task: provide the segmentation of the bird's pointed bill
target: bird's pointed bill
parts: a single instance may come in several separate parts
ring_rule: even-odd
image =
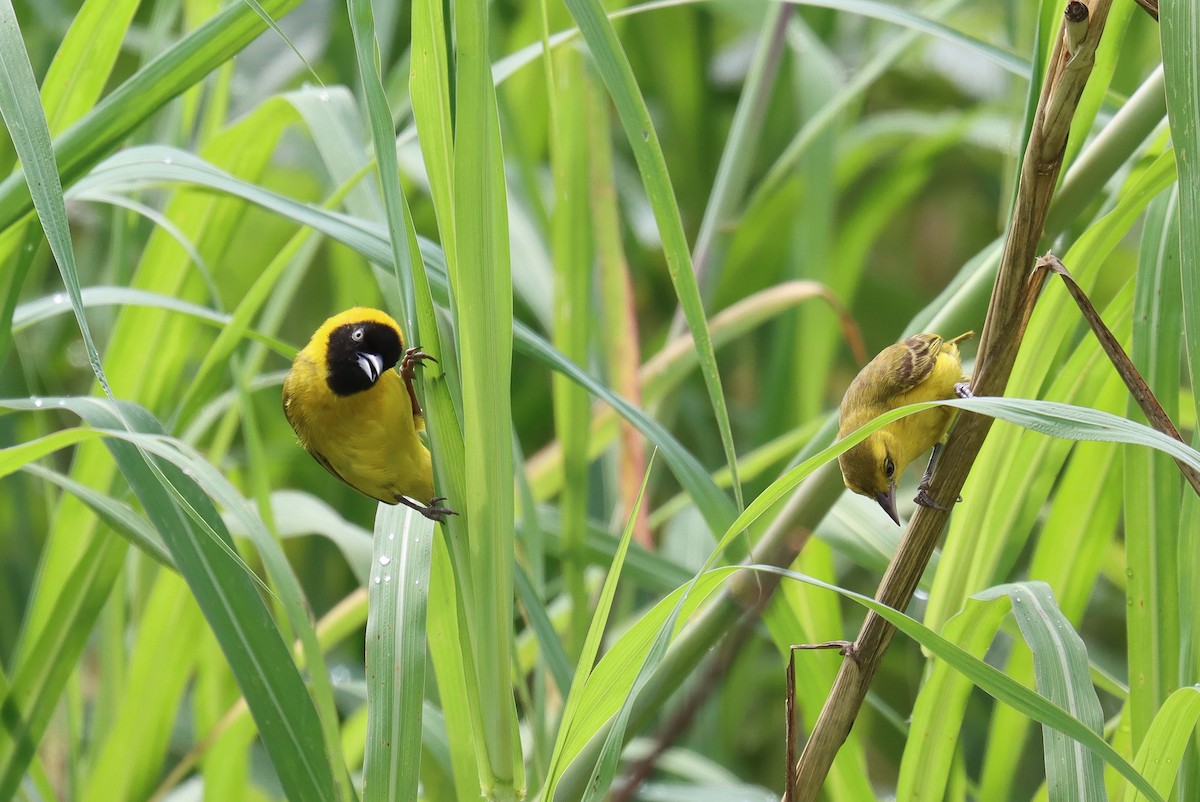
[[[893,485],[887,493],[881,492],[876,492],[875,498],[884,511],[888,514],[897,525],[901,525],[896,506],[895,488]]]
[[[372,384],[376,382],[382,373],[383,363],[382,357],[376,354],[359,352],[357,356],[357,362]]]

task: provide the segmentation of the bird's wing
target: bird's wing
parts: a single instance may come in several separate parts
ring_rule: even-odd
[[[356,485],[348,480],[337,471],[329,460],[322,453],[311,447],[305,449],[313,458],[331,474],[349,487],[362,494],[388,504],[395,504],[397,500],[393,499],[381,498],[363,488]]]
[[[893,347],[903,349],[899,359],[895,364],[895,368],[888,376],[889,382],[888,395],[896,395],[909,392],[927,378],[933,370],[941,350],[943,339],[937,334],[919,334],[910,337]]]

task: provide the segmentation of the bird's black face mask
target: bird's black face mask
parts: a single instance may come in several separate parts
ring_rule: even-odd
[[[392,369],[399,361],[403,348],[399,332],[384,323],[365,321],[340,326],[330,334],[327,351],[327,384],[333,393],[340,396],[346,396],[369,389],[376,383],[386,370]]]

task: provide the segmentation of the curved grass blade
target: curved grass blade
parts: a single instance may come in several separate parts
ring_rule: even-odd
[[[595,670],[596,660],[616,592],[616,588],[632,538],[639,509],[644,497],[654,459],[652,452],[641,486],[602,588],[592,620],[585,638],[560,723],[548,769],[547,781],[542,794],[543,799],[552,800],[557,782],[563,770],[574,754],[567,752],[567,745],[572,741],[572,728],[577,726],[582,712],[592,708],[591,704],[585,705],[584,700],[592,691],[588,686]]]
[[[108,306],[137,306],[167,310],[186,315],[211,324],[223,331],[234,319],[234,315],[218,312],[204,306],[159,293],[123,286],[96,286],[81,289],[81,302],[84,309]],[[50,296],[32,300],[18,306],[13,317],[13,331],[18,332],[67,312],[68,308],[63,295],[55,294]],[[247,338],[265,345],[284,357],[294,358],[296,349],[278,339],[246,327],[243,332]]]
[[[234,3],[191,32],[128,79],[55,140],[54,149],[62,181],[69,184],[98,161],[123,138],[164,104],[198,82],[211,71],[226,62],[262,32],[266,27],[256,12],[244,3]],[[32,209],[32,200],[23,174],[19,171],[0,183],[0,230],[6,229]],[[300,0],[267,0],[261,8],[273,18],[282,17],[299,5]]]
[[[147,411],[130,403],[80,397],[50,400],[39,405],[31,400],[0,401],[0,407],[25,410],[64,407],[81,416],[94,427],[112,430],[130,439],[110,437],[104,441],[188,583],[225,654],[245,696],[288,798],[321,802],[337,798],[318,714],[285,642],[241,562],[213,502],[193,478],[199,464],[191,464],[191,475],[172,461],[156,455],[163,440],[162,427]],[[6,762],[6,740],[0,740],[0,797],[19,776],[20,761]],[[36,671],[42,653],[37,653],[18,670]],[[45,696],[53,703],[61,689],[47,684]],[[75,661],[51,658],[51,662],[73,666]]]
[[[638,86],[630,64],[611,23],[597,0],[565,0],[578,25],[611,96],[638,164],[645,190],[656,219],[669,274],[699,354],[700,366],[720,435],[727,465],[731,473],[732,487],[737,509],[743,509],[742,489],[737,470],[737,460],[727,408],[700,292],[674,192],[660,143],[647,106]]]
[[[1179,688],[1171,694],[1155,716],[1138,752],[1135,765],[1152,785],[1165,797],[1171,792],[1184,753],[1193,737],[1200,715],[1200,686]],[[1127,786],[1123,799],[1127,802],[1143,802],[1147,797],[1133,786]]]
[[[1104,719],[1099,700],[1091,681],[1087,650],[1082,640],[1058,607],[1050,587],[1039,581],[998,586],[975,595],[984,600],[1007,597],[1021,632],[1033,655],[1037,687],[1040,694],[1069,713],[1103,738]],[[1052,802],[1103,798],[1106,794],[1101,763],[1096,754],[1083,748],[1079,742],[1044,724],[1043,729],[1043,748],[1049,797]]]
[[[23,466],[22,470],[57,485],[78,498],[91,509],[108,525],[157,562],[172,570],[177,570],[170,554],[157,531],[129,506],[72,479],[68,476],[33,463]]]
[[[82,305],[80,288],[63,194],[47,121],[41,103],[40,95],[16,17],[10,0],[0,0],[0,111],[22,164],[32,202],[62,276],[77,320],[92,369],[106,394],[112,396]]]

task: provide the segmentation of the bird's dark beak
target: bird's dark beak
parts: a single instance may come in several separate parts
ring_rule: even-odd
[[[879,504],[897,525],[901,525],[896,508],[895,487],[891,486],[887,493],[881,492],[875,493],[875,498]]]
[[[383,360],[381,356],[377,354],[366,352],[358,352],[357,357],[357,362],[359,366],[367,376],[369,381],[373,384],[378,380],[382,372],[383,366]]]

